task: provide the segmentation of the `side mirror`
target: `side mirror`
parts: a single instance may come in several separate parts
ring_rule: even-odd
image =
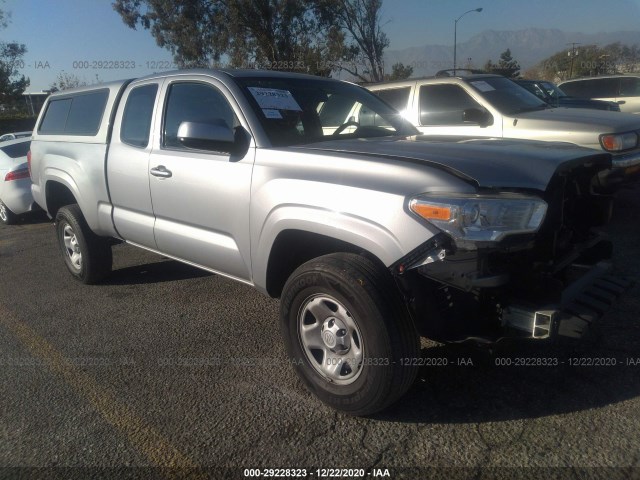
[[[463,111],[463,121],[466,122],[478,124],[481,127],[486,127],[493,124],[493,117],[487,110],[475,108],[471,108]]]
[[[222,119],[217,119],[209,122],[182,122],[178,128],[177,137],[181,144],[188,148],[216,151],[230,154],[235,152],[237,148],[236,144],[234,131]]]

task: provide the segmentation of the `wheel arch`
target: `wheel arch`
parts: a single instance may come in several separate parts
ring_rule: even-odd
[[[67,182],[59,178],[46,181],[45,188],[46,210],[53,219],[56,215],[59,209],[65,206],[79,203],[77,195],[72,186]]]
[[[284,229],[276,236],[271,247],[266,265],[265,280],[266,293],[275,298],[280,297],[283,288],[287,280],[293,271],[301,265],[314,258],[324,255],[335,253],[354,253],[368,258],[385,269],[384,261],[372,251],[361,244],[350,241],[337,235],[330,236],[320,233],[296,229]]]

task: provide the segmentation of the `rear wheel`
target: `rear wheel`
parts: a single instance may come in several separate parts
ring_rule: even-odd
[[[294,272],[285,285],[281,302],[281,322],[289,357],[306,386],[321,400],[332,407],[353,415],[368,415],[384,409],[403,395],[414,381],[417,371],[416,363],[406,360],[419,356],[419,337],[413,323],[398,296],[396,288],[385,269],[359,255],[342,253],[323,256],[306,263]]]
[[[74,204],[60,208],[56,216],[55,223],[57,239],[67,267],[74,278],[86,284],[94,284],[106,277],[111,272],[112,264],[112,254],[109,239],[97,236],[88,226],[78,206]]]
[[[0,200],[0,220],[3,224],[8,225],[12,225],[16,223],[19,217],[15,214]]]

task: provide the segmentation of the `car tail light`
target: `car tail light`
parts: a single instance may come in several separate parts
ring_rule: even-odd
[[[31,151],[30,149],[27,153],[27,161],[29,176],[31,176]]]
[[[28,168],[24,168],[17,170],[8,172],[5,177],[5,181],[12,181],[21,179],[30,178],[30,173]]]

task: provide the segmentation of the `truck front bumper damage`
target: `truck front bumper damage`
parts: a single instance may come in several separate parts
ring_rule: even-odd
[[[531,254],[531,244],[523,243],[492,251],[456,251],[447,235],[438,235],[390,267],[418,325],[440,322],[435,340],[456,341],[474,340],[484,343],[492,343],[511,338],[547,339],[558,337],[579,338],[587,332],[590,326],[614,304],[619,296],[631,286],[631,282],[612,273],[610,242],[603,235],[596,235],[552,262],[526,262],[521,259]],[[422,332],[434,332],[429,324]],[[465,307],[456,309],[456,304],[467,303]],[[501,259],[496,262],[496,253]]]
[[[503,324],[507,333],[506,337],[527,337],[535,339],[544,339],[559,336],[574,338],[580,338],[597,319],[607,312],[621,294],[632,285],[629,281],[611,274],[612,264],[606,261],[601,261],[589,269],[578,279],[571,284],[562,292],[560,303],[545,306],[521,305],[517,304],[506,307],[502,314]]]

